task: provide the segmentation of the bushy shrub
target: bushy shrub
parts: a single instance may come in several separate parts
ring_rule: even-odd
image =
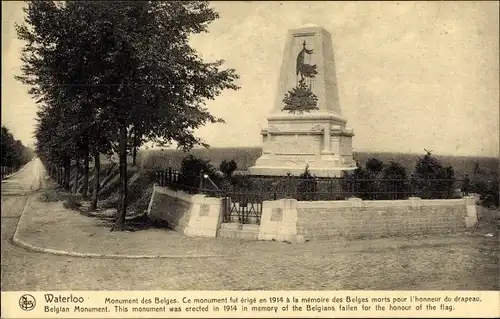
[[[401,164],[391,160],[388,164],[384,166],[381,175],[381,179],[377,187],[380,194],[378,197],[380,199],[403,199],[408,197],[410,191],[409,186],[408,180],[408,175],[405,167],[401,165]]]
[[[216,169],[211,165],[209,160],[198,158],[191,154],[182,159],[179,179],[178,183],[184,186],[186,191],[193,192],[197,191],[200,186],[200,178],[203,179],[205,174],[213,181],[216,185],[220,183],[221,178],[217,173]],[[202,179],[201,184],[202,187],[213,188],[211,183],[206,183]]]
[[[181,168],[180,170],[183,175],[191,175],[198,176],[202,170],[205,174],[215,173],[215,168],[211,165],[209,160],[202,159],[194,156],[194,155],[190,154],[183,158],[181,164]]]
[[[224,174],[227,179],[231,179],[231,177],[236,169],[237,169],[237,163],[233,160],[229,161],[223,160],[219,167],[220,171],[224,173]]]
[[[250,192],[253,188],[253,184],[252,180],[249,176],[243,175],[235,175],[231,177],[231,182],[234,190],[240,192],[246,191]]]
[[[310,173],[309,167],[307,164],[304,171],[299,177],[299,182],[297,186],[297,200],[304,201],[308,201],[315,200],[317,188],[316,185],[316,177]]]
[[[373,179],[373,175],[371,171],[362,166],[358,166],[352,173],[345,175],[342,184],[342,188],[344,193],[348,194],[347,197],[356,197],[364,199],[372,199],[375,189],[375,183]]]
[[[372,175],[376,176],[381,172],[384,170],[384,163],[381,161],[375,158],[371,158],[367,160],[365,164],[365,167],[368,172],[372,173]]]
[[[408,178],[408,174],[406,168],[399,163],[398,163],[394,161],[390,161],[389,164],[384,167],[382,175],[384,179],[406,179]]]
[[[392,160],[387,165],[375,158],[371,158],[365,162],[365,167],[359,166],[351,173],[344,175],[342,183],[342,189],[344,193],[363,199],[401,199],[407,197],[409,192],[409,187],[407,179],[408,175],[404,166]]]
[[[470,179],[470,183],[467,190],[470,193],[475,193],[480,194],[481,204],[485,206],[489,206],[493,205],[497,207],[499,206],[499,172],[486,168],[480,168],[477,162],[474,169]]]
[[[415,168],[415,181],[418,194],[421,198],[430,198],[434,199],[439,198],[450,198],[453,192],[454,169],[450,166],[444,168],[439,161],[434,157],[429,150],[427,153],[424,157],[418,159]]]
[[[499,207],[500,202],[499,183],[498,177],[492,180],[480,180],[472,182],[469,188],[469,192],[476,193],[480,195],[481,204],[488,207],[493,206]]]

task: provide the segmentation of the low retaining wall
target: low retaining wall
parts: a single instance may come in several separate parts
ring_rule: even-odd
[[[164,220],[175,230],[189,236],[215,237],[219,235],[226,237],[244,238],[293,242],[298,243],[308,240],[327,239],[338,237],[355,238],[365,237],[369,238],[457,232],[463,231],[477,223],[476,197],[465,197],[461,199],[433,200],[425,200],[418,198],[411,198],[407,200],[379,201],[365,201],[357,198],[341,201],[298,201],[294,199],[285,199],[263,202],[260,226],[252,226],[250,230],[243,227],[227,224],[221,227],[225,204],[223,199],[206,197],[205,195],[190,195],[180,191],[174,191],[164,187],[155,186],[148,211],[151,218]],[[241,237],[234,232],[251,232],[256,233]]]
[[[390,236],[400,236],[454,232],[463,231],[477,222],[474,198],[443,200],[423,200],[419,198],[411,198],[407,200],[381,201],[365,201],[355,198],[346,201],[330,202],[297,202],[298,226],[302,232],[298,232],[307,239],[321,239],[339,236],[350,238],[368,237],[372,238]]]
[[[390,236],[401,236],[440,233],[446,233],[463,231],[477,223],[477,216],[474,196],[460,199],[442,200],[423,200],[419,198],[411,198],[407,200],[381,201],[366,201],[356,198],[343,201],[298,201],[291,199],[276,201],[264,202],[261,225],[258,238],[262,240],[268,240],[300,242],[307,240],[328,239],[337,237],[356,238],[365,237],[372,238]]]
[[[181,191],[174,191],[164,187],[154,186],[152,195],[148,209],[148,215],[154,220],[161,220],[166,222],[173,229],[187,236],[212,237],[216,237],[222,220],[223,209],[223,200],[218,198],[210,198],[203,195],[191,195]]]

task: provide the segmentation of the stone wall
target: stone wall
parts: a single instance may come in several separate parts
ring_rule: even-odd
[[[463,231],[477,223],[477,216],[474,196],[460,199],[438,200],[423,200],[419,198],[411,198],[407,200],[381,201],[366,201],[356,198],[343,201],[298,201],[294,199],[285,199],[263,202],[260,226],[254,225],[238,225],[222,224],[225,203],[223,199],[206,197],[205,195],[190,195],[180,191],[173,191],[167,188],[155,186],[148,210],[150,217],[166,221],[171,228],[188,236],[215,237],[235,237],[235,232],[248,232],[248,239],[285,241],[298,243],[310,240],[333,239],[337,237],[354,238],[369,238],[457,232]]]
[[[204,195],[191,195],[181,191],[174,191],[164,187],[154,186],[153,192],[148,209],[148,215],[153,219],[165,221],[172,229],[181,233],[187,236],[212,237],[216,237],[222,220],[223,208],[224,203],[222,199],[214,198],[209,198]]]
[[[467,197],[462,199],[444,200],[423,200],[419,198],[411,198],[407,200],[383,201],[366,201],[356,198],[345,201],[298,201],[294,199],[284,199],[277,201],[265,201],[258,236],[259,240],[270,240],[296,242],[301,242],[308,240],[332,239],[337,237],[354,238],[373,238],[389,236],[404,236],[425,234],[459,232],[473,226],[477,221],[475,198]]]
[[[297,224],[298,234],[309,240],[333,238],[339,236],[349,238],[358,238],[365,237],[372,238],[390,236],[402,236],[424,234],[446,233],[463,231],[477,222],[475,203],[470,204],[468,199],[436,200],[424,200],[417,198],[412,198],[408,200],[380,201],[365,201],[356,198],[345,201],[313,202],[297,202]]]
[[[150,217],[155,220],[160,220],[166,222],[170,228],[183,233],[188,224],[193,203],[192,202],[191,196],[177,192],[162,191],[155,187],[152,197],[153,200],[150,203],[150,207],[148,211]]]

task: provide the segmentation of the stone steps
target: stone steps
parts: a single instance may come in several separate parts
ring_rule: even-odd
[[[249,240],[258,240],[259,225],[250,224],[228,223],[222,223],[217,236],[224,238],[240,239]]]

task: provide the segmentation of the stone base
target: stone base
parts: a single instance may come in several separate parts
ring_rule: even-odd
[[[263,139],[263,155],[257,159],[254,166],[247,169],[251,175],[262,175],[285,176],[289,174],[297,176],[303,173],[307,165],[314,176],[321,177],[341,177],[344,171],[353,171],[357,166],[353,159],[352,148],[352,138],[354,134],[353,130],[345,128],[346,120],[340,115],[333,112],[312,112],[299,115],[287,114],[273,114],[268,117],[268,128],[261,131]]]
[[[305,172],[305,166],[300,166],[292,167],[269,167],[255,166],[248,168],[248,175],[265,176],[285,176],[289,174],[293,176],[298,176]],[[317,177],[343,177],[344,172],[348,172],[353,171],[356,167],[313,167],[309,166],[309,170],[311,174]]]
[[[341,156],[330,154],[323,154],[319,157],[312,155],[299,156],[285,155],[263,154],[256,162],[254,166],[248,168],[248,174],[253,175],[278,176],[285,176],[289,174],[293,176],[298,176],[304,172],[307,165],[312,175],[319,177],[342,177],[345,172],[349,172],[357,168],[352,156]]]
[[[222,223],[218,233],[218,237],[225,238],[241,239],[248,240],[258,240],[259,229],[259,225],[246,224],[232,223]]]

